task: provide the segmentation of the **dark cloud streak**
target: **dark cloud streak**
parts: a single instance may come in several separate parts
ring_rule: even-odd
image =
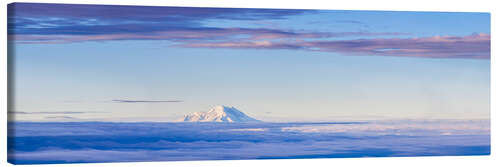
[[[44,118],[49,119],[73,119],[71,120],[76,119],[77,119],[77,118],[69,116],[49,116]]]
[[[42,112],[31,112],[15,111],[9,111],[8,114],[77,114],[94,113],[105,113],[103,112],[86,111],[56,111],[50,112],[46,111]]]
[[[175,103],[182,102],[184,101],[178,100],[125,100],[119,99],[116,99],[112,100],[113,102],[122,103]]]
[[[52,35],[76,34],[85,35],[108,34],[133,33],[138,33],[158,31],[163,31],[171,29],[179,29],[203,27],[202,22],[211,19],[250,20],[283,19],[289,16],[315,12],[315,10],[296,10],[274,9],[221,8],[205,8],[183,7],[132,6],[108,5],[83,5],[61,4],[19,3],[15,3],[8,6],[8,34]]]

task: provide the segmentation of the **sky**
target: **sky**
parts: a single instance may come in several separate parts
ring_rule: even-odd
[[[406,12],[327,10],[209,8],[121,6],[18,3],[8,5],[8,28],[10,65],[13,99],[9,112],[15,121],[173,121],[189,113],[208,110],[217,105],[232,106],[257,119],[274,122],[306,121],[365,120],[400,119],[489,119],[490,101],[490,15],[486,13],[442,12]]]

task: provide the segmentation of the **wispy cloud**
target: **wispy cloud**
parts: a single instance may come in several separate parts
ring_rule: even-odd
[[[34,112],[15,111],[8,111],[8,114],[77,114],[94,113],[102,113],[104,112],[92,111],[54,111]]]
[[[68,119],[72,120],[77,119],[77,118],[69,116],[48,116],[43,118],[48,119]]]
[[[364,25],[366,24],[360,21],[354,20],[336,20],[335,22],[339,23],[343,23],[356,24],[360,24]]]
[[[439,58],[465,58],[488,59],[490,58],[490,34],[474,34],[467,36],[439,36],[415,38],[364,39],[356,40],[326,41],[319,41],[302,43],[310,49],[323,51],[353,54],[375,55],[388,56],[416,57]]]
[[[226,48],[242,48],[265,49],[298,49],[314,51],[333,52],[340,53],[346,55],[388,56],[411,57],[438,58],[459,58],[486,59],[490,58],[490,34],[474,34],[467,36],[442,36],[411,38],[384,38],[366,39],[344,40],[327,40],[305,41],[273,41],[269,40],[253,41],[240,41],[218,42],[192,43],[182,45],[188,47]]]
[[[365,23],[361,21],[353,20],[338,20],[334,21],[337,23],[348,24],[353,24],[358,25],[362,28],[368,28],[370,27],[369,24]]]
[[[123,103],[173,103],[184,102],[181,100],[127,100],[119,99],[115,99],[113,100],[112,101],[112,102]]]
[[[214,28],[205,27],[203,28],[190,28],[174,29],[141,33],[133,32],[117,34],[74,35],[64,34],[37,35],[29,34],[16,34],[8,36],[9,40],[13,40],[21,43],[42,44],[73,43],[73,42],[96,41],[125,40],[165,40],[187,44],[199,42],[210,42],[217,41],[217,42],[226,41],[225,42],[234,40],[241,41],[257,42],[257,40],[275,40],[279,41],[286,40],[296,40],[317,39],[328,38],[351,37],[365,37],[388,36],[393,36],[408,35],[408,33],[384,32],[314,32],[296,31],[272,29],[265,29],[261,28],[257,29],[243,28]]]

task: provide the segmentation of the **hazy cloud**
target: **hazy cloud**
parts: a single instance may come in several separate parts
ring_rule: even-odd
[[[49,117],[45,117],[45,119],[77,119],[77,118],[69,116],[47,116]]]
[[[39,112],[31,112],[15,111],[10,111],[7,113],[12,114],[77,114],[94,113],[102,113],[104,112],[92,111],[55,111],[47,112],[49,111]]]
[[[354,20],[337,20],[334,22],[338,23],[347,24],[353,24],[358,25],[362,28],[369,28],[370,26],[366,23],[360,21]]]
[[[173,103],[184,102],[181,100],[127,100],[119,99],[115,99],[111,101],[114,101],[112,102],[125,103]]]

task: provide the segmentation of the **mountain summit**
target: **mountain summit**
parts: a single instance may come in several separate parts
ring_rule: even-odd
[[[185,122],[260,122],[260,121],[250,117],[245,114],[237,109],[233,107],[221,106],[217,106],[206,112],[197,112],[185,115],[183,119],[182,119],[178,121]]]

